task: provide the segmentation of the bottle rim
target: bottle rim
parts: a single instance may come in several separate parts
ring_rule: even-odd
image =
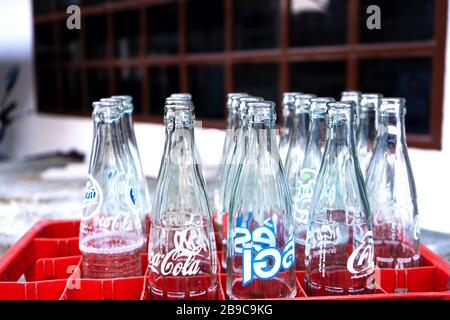
[[[121,99],[121,100],[126,102],[128,103],[132,103],[133,98],[131,97],[133,96],[127,95],[114,95],[110,97],[113,99]]]
[[[187,99],[192,100],[192,95],[189,93],[173,93],[168,97],[183,99]]]
[[[283,108],[292,108],[295,102],[295,96],[303,94],[300,92],[284,92],[283,95]]]
[[[294,106],[297,108],[309,107],[312,99],[316,98],[316,95],[312,94],[299,94],[301,95],[296,95],[295,98]]]

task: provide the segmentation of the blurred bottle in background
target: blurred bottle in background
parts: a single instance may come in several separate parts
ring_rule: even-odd
[[[284,92],[283,95],[282,108],[283,122],[280,134],[279,147],[279,151],[280,155],[283,165],[286,163],[286,159],[289,147],[292,137],[294,129],[295,115],[295,105],[294,107],[295,100],[295,96],[302,94],[299,92]]]
[[[287,157],[285,164],[285,172],[292,195],[295,190],[296,179],[300,172],[305,154],[310,124],[310,108],[311,99],[317,96],[310,94],[295,95],[295,112],[294,127],[291,141],[289,147]]]
[[[360,106],[360,117],[359,124],[356,135],[357,150],[357,154],[363,176],[365,178],[369,164],[374,152],[375,148],[378,124],[378,113],[382,95],[378,94],[362,94]]]
[[[380,125],[376,148],[369,167],[366,180],[370,205],[375,244],[375,253],[377,266],[384,268],[395,268],[400,269],[420,266],[420,254],[419,250],[420,240],[419,218],[415,183],[408,154],[405,133],[405,98],[386,98],[381,100],[380,113]]]
[[[335,99],[328,97],[321,98],[315,98],[311,99],[310,110],[310,129],[303,163],[300,171],[296,178],[296,180],[293,184],[294,186],[291,192],[293,207],[293,213],[295,224],[296,262],[296,266],[298,270],[305,270],[305,242],[307,230],[307,221],[316,183],[316,179],[319,172],[325,147],[327,130],[326,115],[328,109],[327,104]]]
[[[148,280],[150,299],[217,299],[217,262],[215,240],[211,215],[211,211],[202,175],[195,158],[194,124],[195,120],[192,103],[185,101],[179,100],[167,106],[164,120],[166,127],[166,140],[162,166],[164,169],[158,178],[158,188],[155,193],[150,231],[148,259],[149,273]]]
[[[309,218],[305,252],[306,260],[305,284],[309,296],[360,294],[373,293],[375,288],[374,281],[374,252],[372,232],[370,222],[370,211],[364,183],[357,159],[353,131],[355,106],[353,102],[328,103],[329,108],[327,119],[328,128],[327,143],[315,190]]]
[[[121,119],[121,110],[117,101],[93,102],[94,109],[92,115],[94,122],[94,134],[88,178],[85,191],[80,229],[79,247],[82,254],[82,275],[86,278],[110,278],[138,276],[142,275],[140,254],[143,249],[145,238],[139,208],[141,199],[138,190],[136,169],[122,132]]]
[[[279,154],[274,129],[276,117],[275,104],[269,101],[248,103],[247,117],[248,137],[245,143],[247,151],[243,164],[239,165],[237,177],[233,187],[228,226],[227,294],[232,299],[288,298],[295,296],[296,292],[294,233],[289,190]]]

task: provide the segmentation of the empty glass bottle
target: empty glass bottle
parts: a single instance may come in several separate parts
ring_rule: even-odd
[[[228,227],[227,294],[232,299],[287,298],[296,295],[294,232],[289,191],[278,151],[275,134],[273,130],[276,118],[274,102],[248,102],[247,119],[248,132],[247,149],[244,163],[239,165],[238,174],[233,188]]]
[[[295,95],[295,116],[293,133],[289,148],[285,165],[285,169],[286,175],[291,192],[291,196],[295,190],[296,179],[299,174],[302,167],[309,132],[310,118],[310,100],[317,96],[310,94]]]
[[[192,95],[189,93],[172,93],[170,96],[170,97],[178,99],[184,99],[190,101],[192,101]]]
[[[403,268],[416,267],[420,265],[420,255],[419,250],[420,238],[419,219],[414,178],[408,154],[405,136],[405,98],[387,98],[381,100],[380,113],[380,126],[376,148],[369,167],[366,179],[370,205],[375,245],[375,253],[377,266],[384,268]]]
[[[377,134],[378,120],[378,111],[381,101],[382,95],[378,94],[362,94],[360,105],[360,117],[359,124],[356,135],[357,147],[357,154],[363,176],[364,177],[366,176],[367,170],[375,148],[375,143]]]
[[[285,164],[287,155],[293,132],[295,119],[295,105],[294,107],[295,100],[295,96],[302,94],[299,92],[284,92],[283,95],[282,109],[283,119],[283,123],[280,134],[279,147],[279,151],[282,162]]]
[[[88,178],[84,194],[83,211],[80,227],[79,247],[82,254],[82,275],[86,278],[108,278],[138,276],[142,275],[140,254],[143,249],[144,239],[143,229],[139,213],[139,195],[136,182],[137,172],[124,140],[120,120],[121,112],[117,101],[104,102],[93,102],[94,109],[92,115],[94,122],[94,134]]]
[[[234,100],[237,104],[237,112],[239,120],[236,129],[234,132],[232,143],[230,144],[229,157],[226,161],[227,169],[225,179],[223,198],[222,227],[219,233],[219,237],[222,241],[222,259],[221,257],[222,268],[225,270],[227,266],[227,225],[229,209],[231,204],[232,190],[236,178],[239,165],[243,163],[245,157],[244,140],[247,139],[246,119],[247,107],[248,103],[253,102],[263,101],[263,99],[259,97],[250,97],[240,97]]]
[[[186,101],[180,101],[167,107],[167,111],[164,120],[166,127],[166,153],[163,159],[165,169],[158,178],[159,187],[156,191],[153,203],[152,219],[150,229],[148,263],[149,269],[149,276],[148,281],[150,297],[154,299],[213,299],[217,297],[217,272],[216,249],[211,217],[211,211],[201,172],[194,156],[194,115],[192,111],[192,104]]]
[[[356,151],[353,131],[355,106],[353,102],[328,103],[329,109],[327,116],[328,131],[326,148],[316,186],[309,216],[305,255],[306,259],[305,285],[309,296],[326,295],[365,294],[374,292],[374,253],[373,240],[370,219],[370,211],[365,186],[356,156]]]
[[[326,114],[328,109],[327,104],[335,99],[328,97],[321,98],[315,98],[311,99],[310,110],[310,129],[304,158],[301,169],[295,178],[294,186],[291,192],[293,207],[293,213],[295,224],[296,260],[296,266],[298,270],[305,270],[305,242],[307,230],[307,221],[312,200],[317,177],[325,148],[327,128],[326,119]]]
[[[220,247],[222,243],[221,233],[222,235],[223,203],[223,197],[225,189],[226,177],[229,166],[230,149],[232,144],[235,143],[234,138],[235,132],[240,125],[240,120],[238,112],[238,98],[248,95],[245,93],[229,93],[227,96],[227,128],[225,131],[225,138],[218,170],[218,177],[216,187],[214,191],[214,225],[219,234],[219,239],[217,239]],[[233,106],[233,98],[235,102]]]

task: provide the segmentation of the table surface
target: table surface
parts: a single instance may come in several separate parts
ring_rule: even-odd
[[[75,219],[80,217],[82,196],[85,184],[85,179],[42,180],[39,170],[21,172],[14,171],[7,173],[2,172],[0,176],[0,256],[21,236],[36,222],[42,219]],[[421,229],[422,243],[432,250],[450,261],[450,234],[444,234]],[[206,181],[210,198],[216,184],[216,180],[212,179]],[[150,178],[148,182],[152,197],[156,184],[156,179]]]

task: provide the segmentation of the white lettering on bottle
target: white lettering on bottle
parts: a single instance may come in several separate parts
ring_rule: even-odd
[[[371,272],[374,267],[374,254],[373,239],[372,232],[368,231],[364,236],[360,245],[354,249],[354,250],[347,260],[347,268],[349,272],[355,275],[361,274],[367,271]]]

